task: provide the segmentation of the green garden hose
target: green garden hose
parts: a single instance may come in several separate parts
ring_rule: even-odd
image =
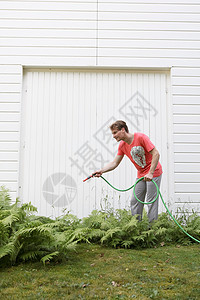
[[[118,189],[116,188],[111,184],[102,176],[100,176],[104,181],[114,189],[117,191],[121,192],[125,192],[133,188],[133,192],[135,197],[137,200],[138,201],[143,204],[150,204],[154,202],[158,199],[159,195],[160,195],[162,201],[167,211],[171,217],[174,221],[185,234],[195,241],[199,243],[200,243],[200,240],[197,239],[192,236],[184,230],[181,226],[176,220],[170,212],[164,201],[160,191],[155,181],[153,179],[152,181],[154,184],[157,190],[157,194],[155,198],[155,199],[150,202],[143,202],[137,198],[136,194],[135,193],[135,187],[138,182],[144,179],[144,177],[139,178],[134,185],[133,185],[127,189]]]

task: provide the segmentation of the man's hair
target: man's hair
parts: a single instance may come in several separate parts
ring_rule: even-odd
[[[121,130],[123,127],[128,134],[129,132],[129,131],[128,127],[125,122],[121,120],[117,120],[117,121],[113,123],[110,127],[111,131],[112,130],[116,129]]]

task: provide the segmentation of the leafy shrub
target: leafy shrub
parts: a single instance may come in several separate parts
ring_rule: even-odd
[[[44,263],[56,257],[63,260],[67,258],[67,254],[69,250],[74,250],[77,242],[73,235],[74,224],[78,224],[77,217],[69,215],[57,220],[53,220],[43,217],[38,217],[31,215],[38,210],[30,203],[21,205],[21,207],[18,198],[14,204],[11,204],[11,200],[7,190],[3,187],[0,196],[0,263],[8,264],[9,263],[13,264],[19,261],[36,260],[40,260]]]
[[[97,243],[112,247],[135,248],[144,248],[171,243],[187,244],[195,242],[184,233],[170,217],[167,213],[161,213],[156,221],[151,224],[149,224],[146,212],[144,212],[142,221],[138,221],[137,216],[132,216],[129,210],[121,209],[114,210],[109,206],[101,211],[95,210],[88,216],[81,220],[69,213],[65,214],[54,220],[46,217],[38,216],[33,215],[38,210],[29,203],[20,205],[18,198],[12,205],[8,190],[2,187],[0,194],[0,264],[14,264],[21,261],[34,260],[39,260],[45,264],[49,261],[53,260],[62,261],[67,259],[69,251],[76,249],[77,243]],[[189,234],[200,240],[200,218],[196,213],[188,217],[183,214],[177,219],[180,224]]]

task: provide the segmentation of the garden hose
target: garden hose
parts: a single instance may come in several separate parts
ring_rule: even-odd
[[[135,193],[135,187],[138,182],[144,179],[144,177],[139,178],[136,182],[135,184],[130,187],[126,189],[118,189],[115,187],[102,176],[100,176],[104,181],[114,189],[117,191],[121,192],[125,192],[133,188],[133,192],[135,197],[137,200],[138,201],[143,204],[150,204],[154,202],[158,199],[159,195],[160,195],[162,201],[167,211],[173,220],[184,233],[189,237],[195,241],[199,243],[200,243],[200,240],[197,239],[192,236],[182,228],[182,227],[173,216],[166,205],[164,201],[161,193],[156,183],[152,178],[152,181],[154,184],[157,190],[157,194],[155,198],[150,202],[143,202],[137,198],[136,194]],[[88,179],[92,178],[94,175],[93,173],[93,175],[88,177],[88,178],[83,181],[86,181]]]

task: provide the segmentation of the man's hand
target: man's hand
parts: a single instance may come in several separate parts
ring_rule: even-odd
[[[100,170],[97,171],[92,174],[92,177],[99,177],[104,173]]]
[[[153,178],[153,174],[151,173],[149,173],[144,176],[144,181],[151,181]]]

